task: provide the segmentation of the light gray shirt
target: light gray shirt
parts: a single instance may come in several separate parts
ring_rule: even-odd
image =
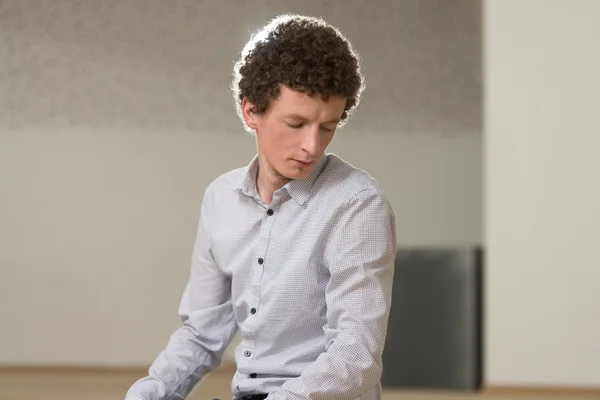
[[[265,203],[259,196],[255,185],[258,165],[256,156],[248,166],[224,174],[210,184],[204,195],[193,253],[190,278],[178,311],[184,324],[174,332],[165,348],[151,366],[148,376],[137,381],[128,391],[126,400],[183,399],[203,376],[220,365],[223,352],[239,330],[242,341],[235,350],[237,369],[231,387],[234,398],[248,394],[268,393],[270,399],[381,399],[382,353],[386,335],[396,250],[395,216],[387,197],[373,178],[332,154],[325,154],[312,174],[307,179],[291,181],[275,192],[271,204]]]

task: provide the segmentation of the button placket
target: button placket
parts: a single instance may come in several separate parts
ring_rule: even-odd
[[[255,270],[252,276],[252,300],[255,305],[249,309],[250,315],[255,316],[258,310],[261,287],[261,280],[264,279],[264,268],[267,256],[266,252],[269,245],[271,231],[275,219],[271,218],[275,213],[275,209],[280,199],[274,197],[273,201],[270,208],[268,208],[265,215],[258,234],[259,236],[254,254],[256,262],[253,267]],[[247,342],[247,346],[242,353],[246,361],[251,362],[253,356],[253,352],[255,345],[253,338]],[[246,321],[246,325],[252,338],[256,333],[255,319],[249,317]]]

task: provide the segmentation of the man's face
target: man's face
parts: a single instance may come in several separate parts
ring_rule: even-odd
[[[330,96],[327,102],[323,101],[320,95],[310,96],[295,91],[285,86],[281,86],[280,96],[272,102],[266,113],[262,115],[257,115],[251,112],[252,104],[245,99],[242,104],[243,116],[247,124],[256,131],[259,162],[260,168],[272,168],[274,173],[288,179],[303,179],[308,177],[315,169],[321,157],[332,140],[339,121],[344,111],[346,99],[340,96]]]

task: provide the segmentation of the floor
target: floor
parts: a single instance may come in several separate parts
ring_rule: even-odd
[[[129,386],[140,377],[139,373],[130,372],[74,371],[69,372],[33,371],[20,371],[0,370],[0,400],[122,400]],[[383,400],[493,400],[540,400],[544,399],[563,400],[599,400],[598,396],[533,395],[481,394],[409,392],[388,390],[384,392]],[[188,399],[195,400],[209,400],[216,398],[227,400],[231,399],[229,388],[232,373],[219,371],[207,376],[195,389]]]

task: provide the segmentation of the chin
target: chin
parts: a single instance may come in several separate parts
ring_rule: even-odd
[[[308,178],[314,170],[314,168],[313,168],[309,170],[306,170],[290,169],[285,175],[288,179],[299,180]]]
[[[275,169],[280,175],[288,179],[293,180],[299,180],[308,178],[314,171],[316,167],[315,163],[309,166],[304,167],[295,165],[293,161],[289,163],[283,163],[279,165]]]

